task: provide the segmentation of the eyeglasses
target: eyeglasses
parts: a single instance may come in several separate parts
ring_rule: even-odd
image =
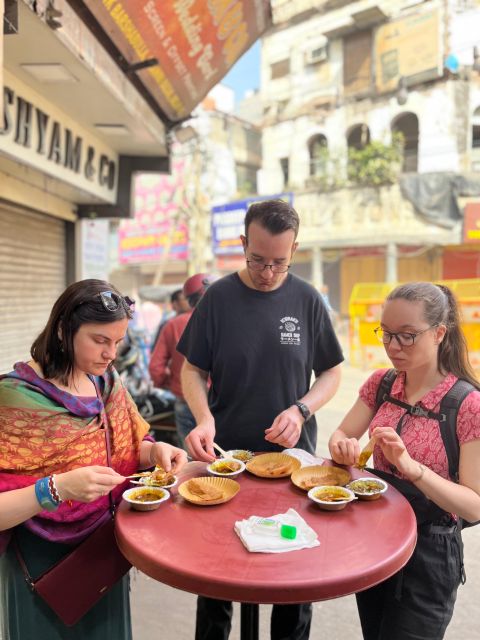
[[[118,310],[121,305],[126,309],[132,311],[136,302],[127,296],[123,297],[116,293],[111,291],[103,291],[96,295],[101,298],[100,299],[105,309],[110,312],[114,312]]]
[[[261,272],[268,268],[274,273],[278,274],[287,272],[290,268],[290,265],[278,264],[266,264],[264,263],[246,259],[247,267],[251,270],[257,272]]]
[[[405,347],[409,347],[413,346],[417,337],[435,327],[437,325],[433,325],[428,327],[425,329],[416,333],[404,332],[400,332],[396,333],[387,331],[382,329],[381,327],[377,327],[374,332],[380,342],[389,345],[394,337],[400,346]]]

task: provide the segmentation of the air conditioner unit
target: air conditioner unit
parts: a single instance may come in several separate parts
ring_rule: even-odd
[[[325,44],[320,46],[309,49],[306,53],[306,60],[307,64],[315,64],[326,61],[328,58],[328,46],[329,45]]]

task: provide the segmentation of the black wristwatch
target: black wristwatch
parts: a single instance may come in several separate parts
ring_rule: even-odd
[[[311,413],[307,405],[299,401],[295,401],[294,405],[297,406],[305,421],[310,417]]]

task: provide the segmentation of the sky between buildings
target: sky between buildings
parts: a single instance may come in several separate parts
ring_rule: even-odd
[[[244,98],[246,91],[259,88],[260,76],[260,41],[256,41],[252,46],[237,62],[231,69],[221,82],[235,91],[235,102],[236,104]]]

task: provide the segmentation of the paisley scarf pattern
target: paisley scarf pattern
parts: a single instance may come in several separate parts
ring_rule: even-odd
[[[107,417],[111,451],[111,465],[120,475],[129,475],[138,468],[141,442],[148,433],[149,425],[139,414],[135,404],[123,385],[116,371],[112,370],[96,380],[102,397],[84,398],[73,396],[38,376],[30,366],[19,362],[12,372],[0,377],[0,492],[32,485],[38,478],[91,465],[107,466],[103,408]],[[55,512],[42,511],[24,524],[39,536],[57,542],[76,543],[88,535],[108,515],[109,505],[108,495],[89,503],[65,501]],[[123,483],[112,491],[113,499],[118,502],[125,487]]]

